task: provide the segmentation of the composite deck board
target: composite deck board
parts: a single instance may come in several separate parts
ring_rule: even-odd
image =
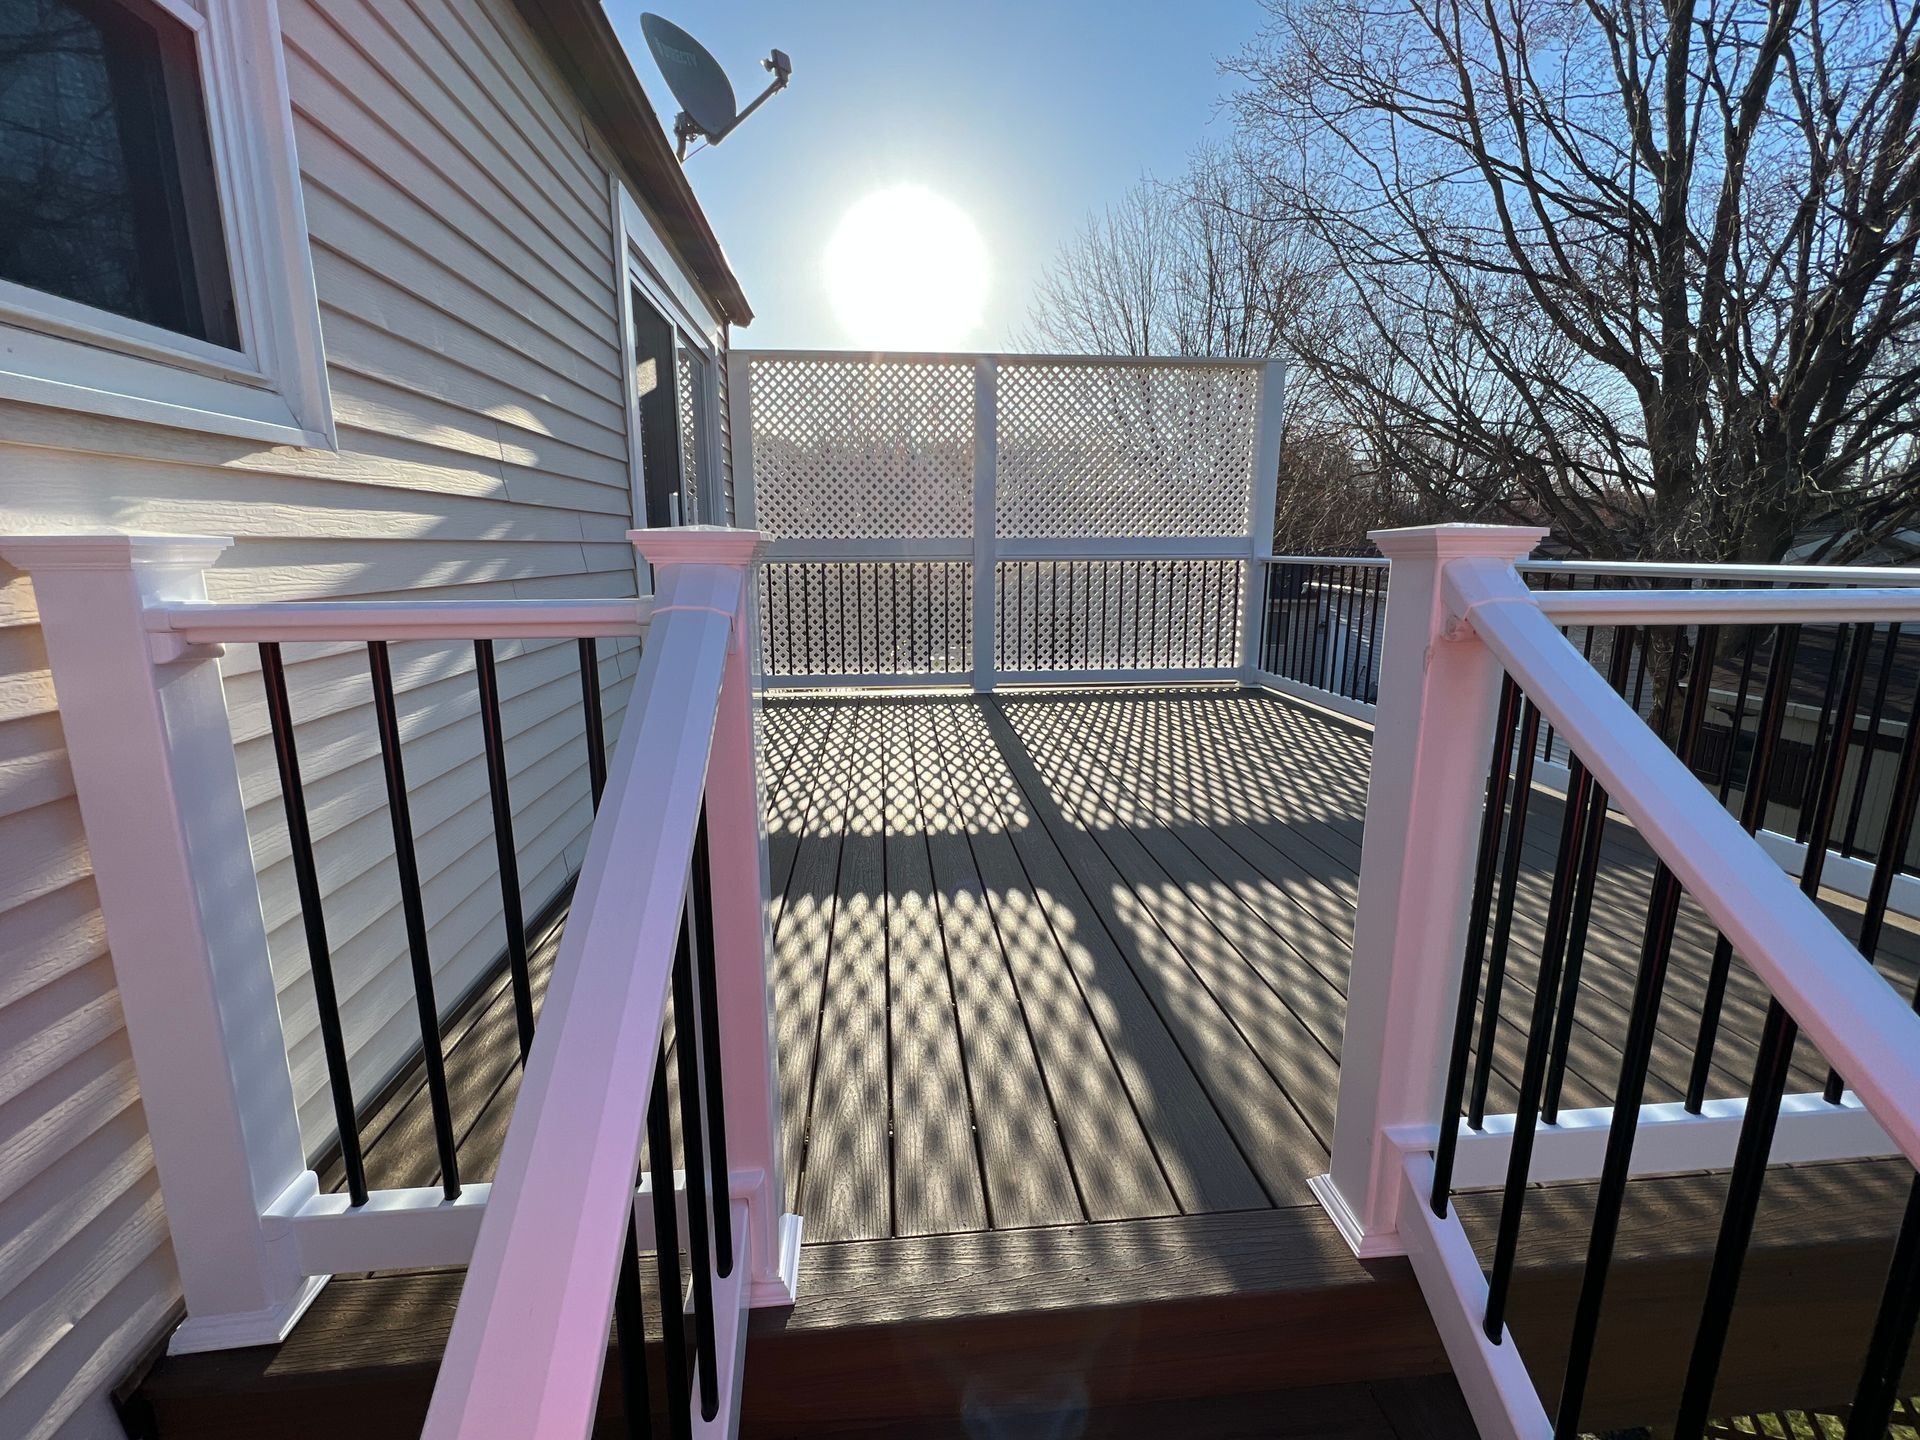
[[[1085,1218],[1056,1118],[1054,1099],[1043,1078],[1021,997],[1014,983],[959,810],[954,777],[976,771],[980,756],[935,742],[924,707],[915,707],[898,717],[910,745],[901,757],[915,769],[921,804],[918,819],[930,854],[932,891],[942,938],[933,955],[945,957],[955,1014],[964,1043],[975,1127],[992,1221],[997,1228],[1067,1223]]]
[[[834,909],[822,977],[824,983],[806,1130],[799,1156],[800,1207],[822,1240],[864,1239],[892,1233],[887,955],[885,930],[884,713],[876,711],[850,727],[848,782]]]
[[[1031,1036],[1042,1081],[1051,1073],[1048,1095],[1087,1219],[1100,1220],[1167,1215],[1178,1208],[1087,993],[1082,989],[1066,947],[1075,942],[1058,936],[1033,878],[1024,867],[1007,832],[1011,821],[981,768],[940,758],[933,762],[944,779],[954,833],[969,852]],[[941,756],[965,754],[950,709],[928,713],[915,728],[916,737]]]
[[[941,813],[937,798],[923,794],[918,738],[910,732],[914,712],[889,707],[871,721],[884,732],[886,775],[885,822],[887,993],[893,1127],[891,1163],[896,1233],[911,1235],[977,1230],[988,1227],[987,1189],[976,1143],[976,1110],[963,1057],[951,951],[962,941],[946,923],[936,887],[967,882],[941,878],[950,834],[932,834],[927,812]]]
[[[997,794],[1004,832],[1031,890],[1031,896],[1067,962],[1179,1207],[1190,1214],[1265,1206],[1265,1194],[1173,1026],[1155,1004],[1141,965],[1121,933],[1114,932],[1093,902],[1090,882],[1057,846],[1010,770],[996,766],[978,777]],[[949,723],[984,732],[985,722],[977,709],[955,705]],[[1056,1081],[1070,1094],[1078,1074]]]
[[[784,1156],[786,1160],[786,1202],[791,1208],[797,1198],[822,1001],[831,941],[847,807],[848,761],[828,751],[813,771],[803,830],[798,837],[770,961]],[[845,735],[846,721],[836,718],[833,734]]]
[[[1136,888],[1112,862],[1096,835],[1066,810],[1073,797],[1060,795],[1031,759],[996,704],[989,702],[982,711],[1003,763],[1024,792],[1038,820],[1082,882],[1084,894],[1110,935],[1122,946],[1243,1153],[1270,1204],[1305,1203],[1310,1197],[1305,1180],[1326,1163],[1326,1151],[1269,1066],[1283,1058],[1262,1056],[1247,1037],[1247,1028],[1261,1033],[1260,1015],[1228,1013],[1202,976],[1240,961],[1207,950],[1205,938],[1187,934],[1183,947],[1174,936],[1183,930],[1171,896],[1150,897]]]

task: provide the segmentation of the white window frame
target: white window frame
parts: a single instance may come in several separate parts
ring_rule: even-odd
[[[283,445],[338,448],[328,385],[276,0],[146,0],[192,31],[198,63],[240,340],[237,351],[0,279],[0,398]]]
[[[677,333],[689,340],[707,361],[703,389],[706,421],[698,438],[701,448],[697,473],[706,492],[700,496],[703,517],[725,505],[724,477],[720,472],[718,367],[724,362],[722,321],[709,308],[631,194],[617,178],[612,181],[617,253],[624,402],[627,414],[631,500],[635,528],[647,528],[638,392],[629,373],[635,346],[633,296],[636,289]],[[677,388],[677,374],[666,380]]]

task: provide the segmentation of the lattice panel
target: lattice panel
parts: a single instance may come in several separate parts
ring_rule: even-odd
[[[1130,560],[1122,561],[1009,561],[996,567],[996,668],[1010,672],[1089,671],[1226,668],[1237,664],[1243,564],[1229,560]]]
[[[960,561],[858,562],[772,562],[762,568],[761,593],[762,664],[769,676],[864,676],[910,674],[962,674],[971,670],[970,563]]]
[[[699,513],[704,493],[700,464],[701,457],[700,428],[703,418],[697,396],[696,360],[684,344],[680,348],[680,363],[675,366],[680,436],[680,448],[685,502],[690,512],[687,516],[688,523],[704,522],[709,518]]]
[[[752,447],[759,525],[782,538],[966,537],[972,534],[974,382],[972,365],[851,357],[840,359],[754,357],[750,365]]]
[[[1094,365],[1022,360],[1001,363],[998,374],[998,534],[1010,537],[1087,536],[1169,537],[1244,533],[1255,452],[1261,372],[1259,365]]]

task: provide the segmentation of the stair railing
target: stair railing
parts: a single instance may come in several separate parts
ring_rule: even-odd
[[[735,1420],[747,1307],[792,1303],[801,1223],[782,1211],[784,1188],[766,974],[765,863],[755,744],[753,567],[764,541],[757,533],[696,527],[632,533],[656,578],[652,599],[210,604],[203,574],[229,540],[116,534],[0,537],[0,556],[31,578],[188,1314],[168,1342],[174,1354],[282,1341],[335,1272],[470,1265],[433,1411],[433,1434],[530,1437],[588,1433],[614,1317],[630,1427],[638,1434],[662,1411],[672,1433],[724,1433]],[[327,641],[366,647],[441,1173],[433,1187],[370,1189],[360,1162],[356,1096],[330,956],[281,645]],[[428,640],[472,643],[524,1075],[494,1182],[460,1176],[412,831],[389,644]],[[587,754],[597,816],[537,1026],[526,969],[495,643],[578,641]],[[305,1154],[218,658],[238,644],[258,645],[346,1180],[341,1192],[324,1191]],[[599,643],[646,637],[611,764],[603,748]],[[667,1396],[644,1395],[642,1252],[656,1269],[654,1326],[668,1340]],[[669,1114],[661,1034],[671,1016],[679,1115]],[[638,1176],[644,1132],[650,1174]]]
[[[1358,1255],[1408,1255],[1482,1434],[1495,1437],[1577,1436],[1626,1186],[1634,1176],[1720,1168],[1732,1172],[1706,1297],[1675,1405],[1682,1440],[1703,1434],[1769,1163],[1894,1155],[1920,1162],[1920,1017],[1873,967],[1868,934],[1849,941],[1815,902],[1843,786],[1849,729],[1835,725],[1813,779],[1808,859],[1796,884],[1686,764],[1707,698],[1703,642],[1686,686],[1669,670],[1671,746],[1561,632],[1566,625],[1781,626],[1774,670],[1787,675],[1799,626],[1853,626],[1845,704],[1855,702],[1873,626],[1920,622],[1920,594],[1910,589],[1538,592],[1514,568],[1542,533],[1514,527],[1443,526],[1376,534],[1392,565],[1332,1166],[1314,1189]],[[1577,936],[1610,804],[1630,823],[1656,860],[1612,1107],[1560,1111],[1554,1079],[1580,999]],[[1746,1096],[1645,1105],[1649,1067],[1682,896],[1690,897],[1722,936],[1698,1021],[1701,1052],[1712,1062],[1729,967],[1736,957],[1767,992],[1766,1015]],[[1505,1321],[1531,1184],[1544,1180],[1598,1180],[1596,1211],[1560,1390],[1541,1397]],[[1500,978],[1538,732],[1546,724],[1563,737],[1570,760],[1539,965],[1519,1026],[1522,1049],[1510,1114],[1486,1114]],[[1850,1435],[1880,1435],[1920,1309],[1920,1186],[1916,1186],[1864,1354]],[[1471,1187],[1503,1191],[1491,1265],[1483,1267],[1451,1199]],[[1825,1092],[1787,1095],[1795,1040],[1802,1029],[1833,1068]],[[1901,828],[1875,868],[1881,912],[1908,833]],[[1764,800],[1770,762],[1763,718],[1748,786]],[[1907,764],[1898,787],[1907,825],[1920,791],[1920,764]]]

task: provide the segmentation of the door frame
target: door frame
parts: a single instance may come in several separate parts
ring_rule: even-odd
[[[620,368],[623,403],[627,418],[630,513],[634,529],[648,529],[638,393],[631,374],[635,347],[634,298],[636,291],[678,337],[684,337],[707,361],[703,393],[706,420],[698,438],[701,448],[698,473],[704,493],[699,498],[704,512],[708,503],[724,501],[724,479],[720,474],[718,366],[724,362],[724,323],[711,311],[645,214],[618,178],[611,180],[617,251],[615,271],[620,328]],[[677,372],[665,378],[678,398],[677,353],[672,362]],[[635,557],[644,594],[649,577],[646,566]],[[684,480],[684,459],[676,452],[676,460]],[[684,427],[676,426],[676,445]]]

